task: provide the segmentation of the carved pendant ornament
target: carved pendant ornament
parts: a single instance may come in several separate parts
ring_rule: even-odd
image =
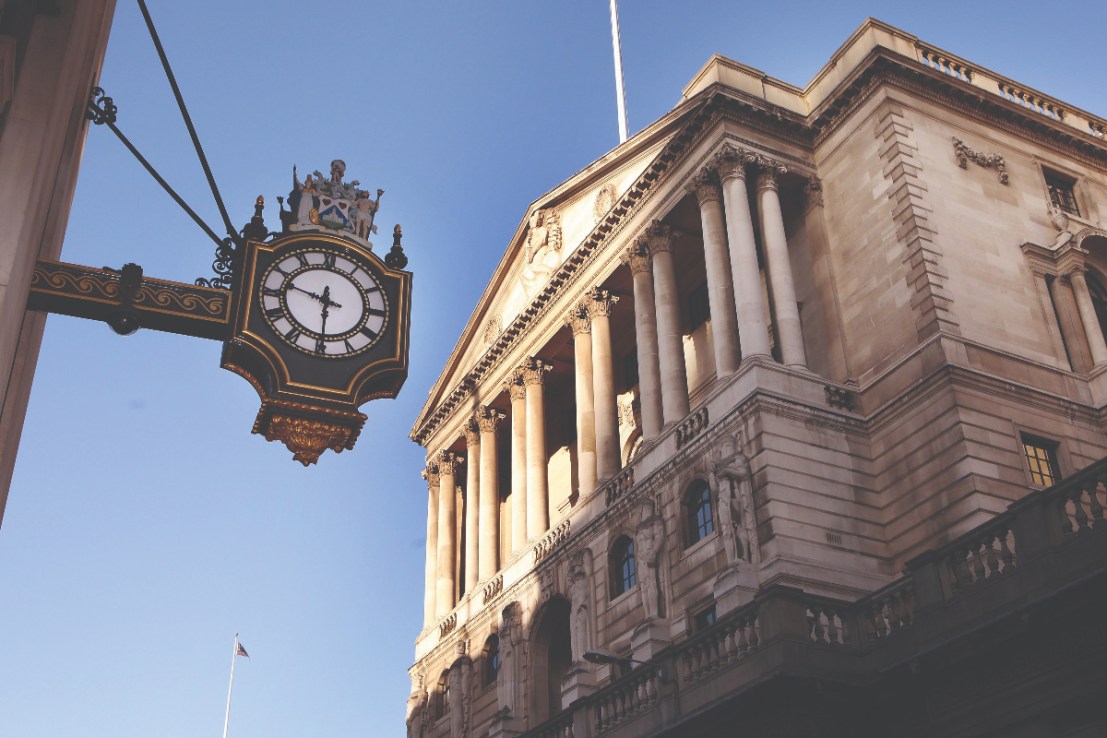
[[[1006,169],[1004,156],[997,154],[986,155],[969,148],[959,137],[953,137],[953,144],[960,168],[966,169],[969,160],[984,168],[992,168],[996,170],[1000,182],[1006,186],[1009,182],[1009,176]]]

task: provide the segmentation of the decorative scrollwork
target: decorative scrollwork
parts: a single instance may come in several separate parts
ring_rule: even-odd
[[[227,236],[216,250],[215,259],[212,264],[213,271],[217,274],[214,278],[209,279],[201,278],[196,279],[194,283],[198,286],[223,289],[231,289],[233,278],[233,262],[235,251],[235,245],[231,238]]]
[[[992,168],[996,170],[1000,182],[1006,186],[1009,182],[1009,175],[1006,169],[1004,156],[997,154],[986,155],[970,148],[958,137],[953,137],[953,141],[955,152],[960,168],[966,169],[969,160],[984,168]]]
[[[86,118],[96,125],[101,125],[105,123],[114,124],[117,119],[118,108],[111,97],[106,96],[105,92],[100,86],[94,86],[91,91],[86,111]]]

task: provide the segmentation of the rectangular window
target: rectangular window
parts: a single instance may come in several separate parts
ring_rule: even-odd
[[[692,629],[694,635],[704,631],[716,622],[716,608],[714,602],[710,606],[695,613],[692,618]]]
[[[693,289],[688,297],[689,332],[694,331],[710,319],[710,311],[707,282],[706,282]]]
[[[1044,175],[1051,203],[1054,207],[1062,211],[1079,217],[1081,215],[1074,193],[1075,181],[1055,172],[1045,171]]]
[[[1056,453],[1058,445],[1056,442],[1027,434],[1021,434],[1021,439],[1024,455],[1026,459],[1032,484],[1048,488],[1061,479]]]

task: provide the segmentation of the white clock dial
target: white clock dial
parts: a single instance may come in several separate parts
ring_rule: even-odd
[[[342,358],[358,354],[366,350],[378,340],[388,321],[388,305],[386,296],[366,264],[359,259],[323,249],[301,249],[277,260],[267,269],[261,280],[259,294],[261,308],[268,323],[285,342],[300,351],[324,358]]]

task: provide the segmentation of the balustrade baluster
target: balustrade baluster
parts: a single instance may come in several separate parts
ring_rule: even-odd
[[[1000,543],[1000,555],[1004,565],[1004,571],[1015,566],[1015,555],[1008,543],[1008,538],[1013,538],[1011,533],[1007,528],[1003,528],[1002,535],[999,539]]]
[[[1090,508],[1093,519],[1093,524],[1097,524],[1104,519],[1104,507],[1099,501],[1099,496],[1101,492],[1107,492],[1102,482],[1099,482],[1089,487]]]

